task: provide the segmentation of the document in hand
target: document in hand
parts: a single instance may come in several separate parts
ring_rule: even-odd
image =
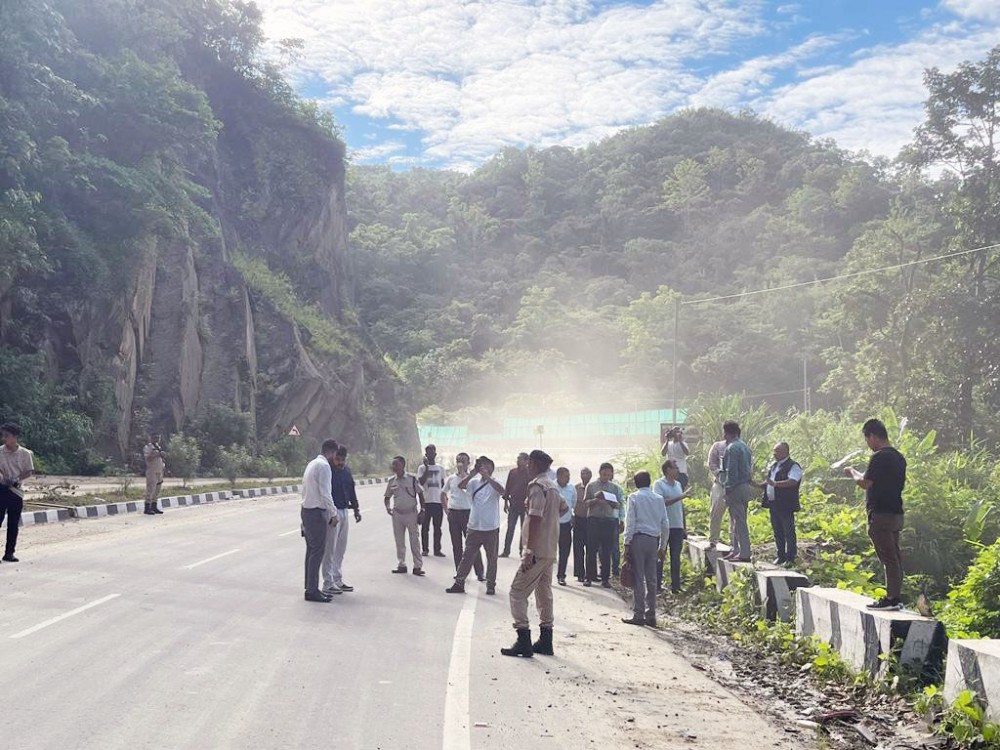
[[[612,504],[618,504],[618,500],[614,493],[607,491],[602,491],[601,494],[604,500]]]

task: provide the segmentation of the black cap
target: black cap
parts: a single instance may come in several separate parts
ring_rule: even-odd
[[[538,449],[535,449],[529,455],[529,459],[550,466],[553,461],[552,457],[543,451]]]

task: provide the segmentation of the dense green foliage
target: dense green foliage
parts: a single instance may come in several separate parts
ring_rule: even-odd
[[[970,435],[996,442],[997,377],[995,250],[874,273],[866,271],[998,243],[996,200],[1000,187],[994,140],[1000,48],[981,63],[963,66],[953,74],[928,71],[927,121],[897,162],[851,154],[748,113],[690,110],[578,150],[508,148],[470,175],[418,170],[398,174],[381,167],[354,167],[349,178],[355,260],[361,272],[361,317],[437,421],[468,405],[505,405],[509,411],[658,403],[676,396],[684,403],[705,392],[763,394],[779,409],[802,401],[803,358],[814,406],[845,407],[857,418],[888,405],[923,429],[936,429],[946,445],[965,445]],[[841,281],[716,302],[698,302],[709,297],[804,282],[845,273],[854,275]],[[679,294],[678,393],[672,394],[673,326]],[[921,168],[957,165],[960,171],[931,179]]]

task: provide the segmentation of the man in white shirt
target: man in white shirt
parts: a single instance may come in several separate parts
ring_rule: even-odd
[[[332,467],[339,445],[335,440],[327,439],[322,444],[321,453],[308,464],[303,475],[302,484],[301,522],[306,544],[305,569],[305,601],[328,603],[333,597],[323,594],[320,588],[320,572],[327,540],[327,526],[338,524],[338,516],[332,493]]]
[[[442,504],[442,493],[445,477],[445,468],[436,462],[436,448],[433,444],[425,447],[425,456],[417,470],[416,477],[423,491],[424,501],[423,509],[424,515],[421,531],[422,555],[426,557],[429,553],[429,533],[432,522],[434,527],[434,556],[445,557],[441,547],[444,508]]]
[[[472,507],[471,496],[467,487],[463,488],[459,487],[460,482],[469,475],[470,456],[463,451],[456,456],[457,471],[446,479],[442,495],[443,507],[447,509],[447,518],[456,572],[463,556],[465,540],[468,530],[468,525]],[[477,577],[481,581],[485,580],[481,555],[477,553],[474,559],[474,567]]]
[[[481,456],[477,459],[473,472],[460,480],[459,487],[468,490],[472,507],[469,519],[464,553],[456,573],[454,585],[447,589],[446,593],[465,593],[465,581],[482,547],[486,554],[486,571],[487,595],[494,595],[499,547],[500,507],[501,495],[506,489],[492,478],[495,467],[494,461],[485,456]]]
[[[725,439],[720,439],[711,446],[707,459],[708,467],[713,479],[710,495],[710,514],[709,537],[710,546],[714,548],[720,540],[722,521],[726,510],[725,489],[720,479],[720,472],[722,468],[722,461],[727,445]]]
[[[677,466],[678,472],[678,480],[681,484],[682,488],[686,490],[689,481],[688,476],[687,458],[690,452],[688,445],[683,439],[683,433],[681,427],[675,427],[667,434],[667,440],[661,450],[661,455],[674,461]]]
[[[576,489],[570,482],[571,475],[568,467],[559,467],[555,474],[555,480],[561,496],[569,508],[560,518],[559,532],[557,573],[556,577],[559,585],[566,586],[566,574],[568,561],[573,542],[573,518],[577,495]]]
[[[23,508],[24,492],[20,483],[33,474],[33,453],[17,443],[21,428],[12,422],[0,425],[0,482],[0,525],[7,523],[5,551],[2,560],[9,563],[19,562],[15,552]]]
[[[633,592],[633,618],[623,620],[626,624],[656,626],[657,568],[662,569],[660,562],[665,549],[670,528],[665,504],[662,497],[650,489],[651,479],[649,472],[639,471],[633,478],[637,491],[628,497],[624,536],[625,558],[633,568],[635,576]]]

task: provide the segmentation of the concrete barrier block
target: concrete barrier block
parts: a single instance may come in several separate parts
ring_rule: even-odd
[[[690,560],[695,570],[700,571],[707,575],[715,575],[716,561],[730,552],[731,548],[727,545],[719,543],[713,549],[706,537],[689,536],[685,542]]]
[[[796,589],[796,633],[803,636],[816,635],[836,649],[844,660],[854,668],[875,675],[882,675],[891,667],[895,673],[904,672],[924,682],[940,679],[947,640],[941,622],[909,611],[875,611],[866,609],[870,598],[841,589],[811,587]]]
[[[46,524],[67,520],[74,518],[73,509],[69,508],[58,508],[23,512],[21,518],[21,526]]]
[[[945,698],[951,703],[963,690],[971,690],[976,694],[977,700],[984,710],[987,719],[994,722],[1000,721],[1000,640],[990,639],[957,639],[948,641],[947,664],[944,689]]]
[[[794,590],[811,586],[807,577],[799,572],[781,569],[767,569],[755,571],[762,616],[768,621],[780,620],[786,622],[791,622],[794,614]]]
[[[717,591],[720,593],[728,586],[737,570],[748,570],[752,576],[754,570],[752,562],[744,562],[730,561],[723,558],[717,558],[716,563],[715,583]]]

